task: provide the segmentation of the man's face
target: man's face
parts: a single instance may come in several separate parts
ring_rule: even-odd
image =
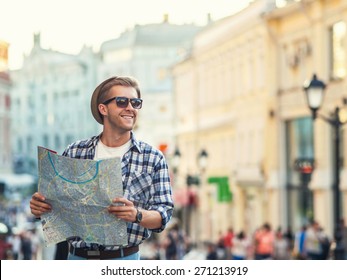
[[[120,132],[124,132],[131,131],[135,125],[138,112],[139,109],[134,109],[129,101],[129,103],[126,108],[122,108],[117,105],[116,100],[112,100],[111,102],[105,105],[103,104],[99,105],[99,109],[104,116],[103,120],[105,128],[109,128],[117,130]],[[106,100],[116,97],[137,98],[137,93],[134,88],[130,87],[121,86],[117,85],[112,87],[109,91]]]

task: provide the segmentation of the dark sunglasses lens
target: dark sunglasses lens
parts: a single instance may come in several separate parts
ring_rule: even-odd
[[[142,106],[142,100],[140,99],[131,99],[131,104],[134,109],[140,109]]]
[[[117,97],[116,99],[116,103],[118,107],[122,108],[126,108],[128,105],[128,99],[126,98],[121,97]]]

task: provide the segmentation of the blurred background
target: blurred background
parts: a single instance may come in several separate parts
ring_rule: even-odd
[[[0,42],[0,212],[1,259],[55,259],[55,247],[44,247],[40,225],[30,213],[28,201],[37,188],[37,146],[44,146],[61,153],[70,142],[98,134],[102,129],[90,114],[90,95],[100,82],[113,75],[132,75],[140,81],[144,102],[135,131],[137,137],[160,149],[169,162],[175,205],[174,217],[163,234],[155,235],[142,246],[142,259],[261,259],[301,259],[317,257],[323,259],[344,259],[346,254],[347,176],[345,123],[347,119],[347,32],[347,0],[314,0],[184,1],[131,1],[131,7],[120,1],[105,1],[98,2],[91,12],[83,12],[83,5],[70,7],[61,3],[35,1],[23,11],[33,11],[27,25],[35,28],[22,35],[13,26],[21,30],[28,29],[13,8],[8,10],[6,23],[1,23]],[[54,46],[52,39],[68,31],[73,33]],[[44,32],[44,21],[59,23],[54,29]],[[78,49],[70,44],[76,38],[80,39]],[[28,49],[22,49],[27,43],[30,36]],[[103,34],[105,29],[113,32]]]

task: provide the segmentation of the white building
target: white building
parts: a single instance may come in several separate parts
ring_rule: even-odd
[[[51,50],[43,49],[40,44],[40,34],[35,34],[34,39],[34,45],[30,54],[25,58],[22,69],[11,72],[13,87],[11,91],[12,106],[12,141],[16,167],[18,172],[28,172],[36,174],[37,154],[37,146],[44,146],[54,150],[61,154],[68,144],[78,139],[82,139],[98,133],[99,129],[90,112],[90,96],[95,87],[96,56],[91,49],[84,47],[78,55],[70,55]]]

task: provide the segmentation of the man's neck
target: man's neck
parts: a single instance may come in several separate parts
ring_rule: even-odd
[[[104,145],[108,146],[109,147],[118,147],[123,145],[130,140],[131,136],[131,132],[129,131],[121,134],[109,133],[103,131],[101,136],[100,139]]]

